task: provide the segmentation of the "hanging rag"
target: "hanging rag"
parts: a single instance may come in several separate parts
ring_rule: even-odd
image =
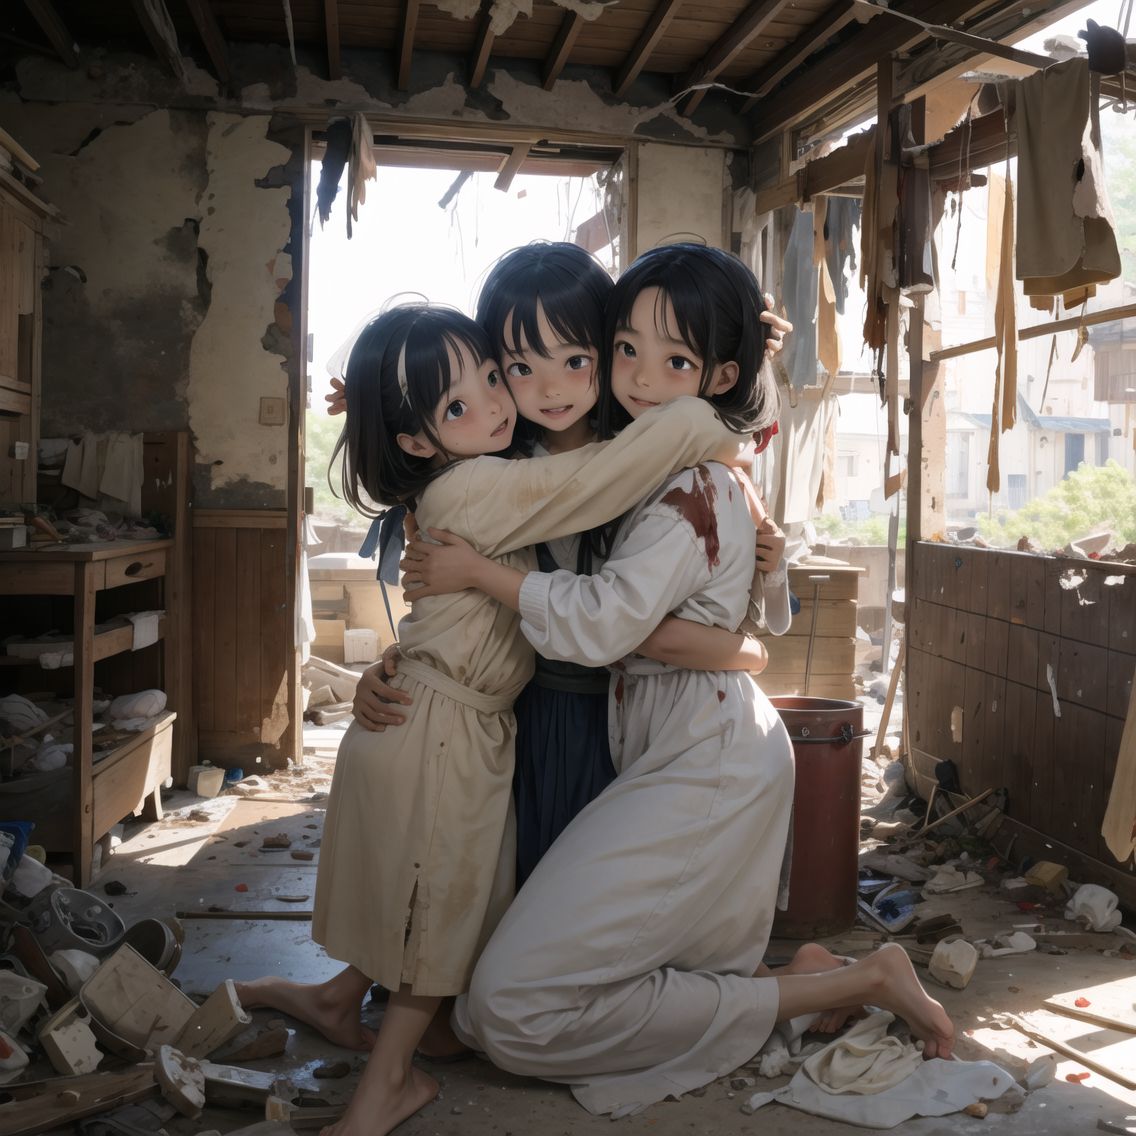
[[[322,226],[329,219],[332,205],[338,192],[339,185],[351,148],[354,127],[352,121],[346,118],[337,118],[329,122],[326,131],[325,150],[316,191],[318,217]]]
[[[1116,769],[1102,826],[1102,835],[1112,855],[1122,863],[1127,862],[1136,850],[1136,683],[1133,684],[1118,753]]]
[[[783,269],[783,299],[787,319],[793,324],[794,332],[786,341],[781,360],[792,387],[798,389],[815,386],[817,382],[817,318],[818,272],[814,264],[813,218],[810,211],[795,209]]]
[[[843,315],[848,292],[849,280],[847,273],[856,269],[856,257],[853,236],[854,230],[861,222],[861,205],[858,199],[843,197],[828,197],[827,202],[824,229],[827,265],[835,296],[836,312]]]
[[[1098,107],[1099,76],[1091,75],[1087,59],[1079,58],[1056,64],[1017,82],[1013,123],[1018,139],[1017,278],[1023,281],[1026,295],[1055,295],[1118,277],[1122,270],[1114,222],[1104,182]]]
[[[160,621],[166,615],[164,610],[128,613],[125,617],[133,626],[132,650],[138,650],[156,643],[159,638]]]
[[[352,222],[358,222],[358,208],[366,199],[366,181],[375,179],[377,174],[377,165],[372,144],[373,134],[363,113],[356,113],[353,120],[351,144],[348,167],[348,198],[347,235],[350,240],[352,233]]]
[[[144,478],[144,443],[142,434],[112,433],[106,436],[100,447],[100,467],[99,492],[104,497],[108,497],[119,503],[125,503],[127,515],[136,517],[141,515],[141,491]]]
[[[828,384],[832,383],[841,366],[841,351],[837,327],[837,307],[835,286],[830,274],[828,253],[826,241],[827,217],[830,200],[824,196],[813,199],[813,263],[818,276],[817,319],[817,354],[822,367],[828,376]]]
[[[996,494],[1000,487],[1000,434],[1012,428],[1016,421],[1017,385],[1017,353],[1016,300],[1014,278],[1014,188],[1007,168],[1004,186],[1003,217],[995,312],[995,334],[997,355],[988,458],[987,489]]]
[[[87,430],[76,439],[72,439],[65,457],[61,480],[62,485],[76,490],[81,496],[91,499],[97,498],[99,492],[98,437]]]

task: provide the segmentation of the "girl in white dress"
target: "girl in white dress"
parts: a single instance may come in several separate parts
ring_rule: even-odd
[[[624,517],[602,571],[593,576],[525,571],[482,560],[433,527],[429,534],[450,548],[415,542],[409,554],[419,564],[405,578],[426,583],[421,596],[474,586],[521,613],[523,634],[543,655],[614,667],[610,707],[615,781],[573,821],[538,865],[487,945],[454,1018],[458,1034],[509,1071],[566,1082],[589,1111],[622,1115],[705,1084],[754,1057],[778,1020],[869,1001],[905,1015],[931,1056],[950,1054],[954,1029],[942,1008],[922,991],[902,950],[884,950],[855,965],[819,973],[770,974],[761,964],[772,921],[793,790],[792,752],[786,732],[768,701],[745,673],[681,671],[634,655],[635,645],[668,613],[736,631],[746,615],[756,539],[741,487],[726,467],[709,463],[677,473]],[[752,275],[734,256],[700,246],[674,245],[644,254],[618,282],[608,316],[614,351],[605,425],[632,419],[632,427],[679,396],[697,395],[740,432],[760,428],[772,414],[772,397],[761,371],[760,293]]]
[[[499,880],[511,786],[515,724],[511,706],[533,671],[533,657],[515,615],[481,592],[424,599],[400,625],[402,652],[399,681],[414,697],[403,728],[380,735],[352,725],[339,749],[321,848],[312,937],[349,966],[327,984],[302,986],[269,979],[237,987],[246,1006],[268,1002],[334,1035],[337,1015],[357,1014],[362,993],[375,981],[392,991],[375,1046],[345,1119],[326,1131],[335,1136],[382,1136],[437,1095],[437,1082],[410,1064],[414,1050],[443,999],[466,990],[476,956],[511,895],[511,874]],[[362,512],[402,503],[414,509],[421,523],[456,530],[483,553],[519,568],[534,566],[531,544],[603,524],[676,469],[714,456],[736,461],[739,443],[703,402],[662,410],[639,430],[565,454],[520,462],[491,456],[509,448],[517,413],[483,330],[461,313],[424,304],[394,308],[368,323],[352,349],[346,371],[348,418],[340,443],[345,497]]]

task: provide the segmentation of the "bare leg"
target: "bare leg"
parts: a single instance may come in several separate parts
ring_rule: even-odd
[[[427,1104],[438,1094],[439,1086],[434,1079],[411,1063],[414,1051],[438,1009],[441,998],[413,996],[408,985],[391,994],[375,1045],[344,1117],[335,1124],[324,1128],[320,1136],[384,1136]]]
[[[418,1056],[425,1058],[441,1059],[456,1058],[470,1053],[469,1048],[456,1037],[450,1024],[450,1018],[454,1004],[454,998],[446,998],[441,1003],[418,1046]]]
[[[313,1027],[334,1044],[349,1049],[368,1050],[375,1044],[375,1033],[360,1023],[360,1007],[371,986],[371,979],[356,968],[349,966],[325,983],[300,984],[275,976],[234,984],[238,999],[245,1009],[268,1007],[278,1010]]]
[[[801,1015],[824,1012],[832,1007],[869,1003],[893,1012],[905,1020],[917,1038],[924,1041],[924,1057],[950,1057],[954,1043],[954,1027],[944,1008],[928,995],[919,982],[906,952],[896,944],[886,944],[865,959],[824,973],[776,975],[780,999],[777,1021],[786,1021]]]
[[[762,963],[755,972],[755,977],[776,976],[792,974],[817,974],[834,970],[847,964],[843,958],[836,956],[818,944],[810,943],[800,947],[788,965],[772,969]],[[832,1008],[819,1015],[809,1028],[812,1032],[825,1033],[834,1033],[843,1028],[850,1019],[864,1016],[863,1005]]]

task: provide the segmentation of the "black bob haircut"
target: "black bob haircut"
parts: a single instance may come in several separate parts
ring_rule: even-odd
[[[548,359],[554,345],[545,342],[538,319],[541,309],[558,341],[597,351],[597,377],[602,370],[607,353],[604,312],[614,283],[598,261],[580,246],[566,242],[535,241],[505,253],[491,268],[477,297],[476,320],[490,337],[496,356],[506,371],[511,356],[528,350]],[[529,447],[539,434],[539,427],[518,419],[514,440]]]
[[[434,426],[435,411],[453,383],[451,356],[465,348],[480,366],[495,357],[489,338],[478,324],[453,308],[416,302],[392,307],[367,323],[351,348],[345,370],[346,423],[332,455],[332,463],[341,458],[340,482],[344,499],[363,515],[376,516],[375,505],[413,504],[416,497],[440,471],[432,460],[407,454],[397,443],[398,434],[423,434],[441,450]]]
[[[698,244],[678,243],[656,248],[642,254],[616,282],[608,306],[606,339],[612,345],[620,331],[628,327],[634,302],[645,289],[658,288],[661,294],[655,313],[655,326],[669,336],[682,340],[704,362],[699,394],[704,395],[716,365],[735,361],[739,370],[738,380],[729,390],[709,398],[724,422],[739,434],[752,433],[771,424],[777,417],[779,400],[772,376],[764,361],[767,330],[759,317],[767,309],[759,285],[751,270],[737,257],[722,250]],[[613,399],[610,382],[603,384],[599,410],[600,437],[610,437],[631,420],[629,414]],[[667,300],[673,313],[675,327],[668,326]]]

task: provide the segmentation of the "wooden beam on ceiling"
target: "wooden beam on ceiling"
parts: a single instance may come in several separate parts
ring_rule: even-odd
[[[800,202],[807,202],[814,197],[845,186],[864,176],[868,158],[873,146],[874,130],[874,126],[849,140],[845,145],[825,156],[808,162],[787,179],[776,185],[756,192],[754,210],[759,214]]]
[[[542,73],[542,86],[544,90],[551,90],[567,62],[584,23],[583,17],[578,12],[567,12],[563,18],[548,56],[545,61]]]
[[[717,41],[703,59],[684,76],[679,84],[680,91],[700,84],[712,82],[789,4],[792,0],[754,0],[747,9]],[[692,92],[682,109],[683,113],[689,115],[695,110],[708,92],[706,87]]]
[[[325,34],[328,63],[328,76],[330,80],[339,80],[342,76],[339,23],[338,0],[324,0],[324,12]]]
[[[846,26],[856,19],[854,0],[839,0],[817,20],[805,29],[803,33],[764,67],[742,85],[752,93],[742,107],[742,113],[748,112],[754,104]]]
[[[503,192],[508,191],[514,178],[530,152],[533,143],[527,142],[514,147],[511,152],[503,161],[494,184],[494,188]]]
[[[396,84],[398,90],[409,91],[411,65],[419,11],[419,0],[405,0],[400,33],[400,42]]]
[[[479,87],[485,76],[495,37],[492,27],[490,12],[487,7],[482,13],[477,37],[471,59],[469,86],[473,88]]]
[[[223,84],[229,84],[231,74],[226,43],[219,24],[208,0],[184,0],[211,61],[214,71]]]
[[[661,0],[654,10],[648,22],[632,50],[615,76],[613,92],[618,98],[623,96],[645,66],[682,4],[684,0]]]
[[[754,141],[761,141],[800,123],[827,101],[872,74],[879,60],[905,50],[928,37],[925,31],[905,20],[889,19],[886,14],[881,14],[844,43],[804,70],[782,89],[763,101]],[[915,0],[905,8],[908,13],[928,22],[949,24],[973,16],[985,7],[981,0]]]
[[[174,25],[163,0],[132,0],[134,11],[156,56],[176,78],[184,80],[185,76],[184,60],[181,54]]]
[[[26,6],[50,43],[55,52],[68,67],[76,68],[80,65],[75,41],[59,16],[50,0],[25,0]]]

